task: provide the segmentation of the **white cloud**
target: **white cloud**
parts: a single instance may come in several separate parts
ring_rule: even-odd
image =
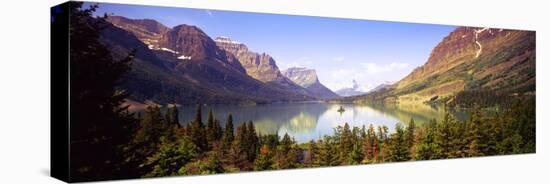
[[[367,71],[367,73],[371,75],[376,74],[389,72],[393,72],[397,70],[405,69],[409,67],[409,64],[407,63],[401,63],[393,62],[389,64],[380,64],[369,62],[371,63],[361,63],[361,64]]]
[[[352,80],[356,80],[358,85],[358,90],[363,92],[367,92],[369,91],[388,80],[399,80],[402,73],[406,72],[410,68],[408,63],[400,63],[395,62],[386,64],[368,63],[361,63],[360,67],[340,69],[331,70],[328,74],[326,78],[321,78],[326,86],[330,89],[334,91],[339,90],[345,88],[352,88],[353,86]]]
[[[369,87],[365,86],[365,81],[367,80],[367,76],[362,72],[356,71],[357,70],[345,69],[338,69],[333,71],[329,74],[330,78],[325,80],[327,81],[323,84],[333,91],[339,90],[345,88],[352,88],[353,86],[353,80],[356,80],[360,90],[367,88]]]

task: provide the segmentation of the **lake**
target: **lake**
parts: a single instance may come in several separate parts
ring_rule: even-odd
[[[443,108],[423,104],[405,105],[383,106],[375,106],[351,104],[333,104],[321,102],[305,102],[301,103],[280,103],[242,106],[238,105],[203,105],[202,110],[203,123],[206,123],[208,112],[211,108],[215,118],[220,120],[223,127],[230,112],[233,116],[233,120],[235,127],[244,122],[253,121],[255,125],[257,132],[263,134],[273,134],[277,133],[281,136],[287,133],[299,143],[307,142],[312,139],[316,140],[325,135],[332,135],[334,128],[347,122],[351,127],[355,126],[360,127],[364,125],[368,127],[369,124],[378,125],[387,125],[391,133],[397,123],[402,123],[407,124],[412,117],[417,124],[425,123],[434,118],[438,120],[442,119],[445,113]],[[195,112],[196,106],[179,106],[179,118],[181,123],[185,125],[195,117]],[[453,116],[460,120],[465,120],[468,116],[468,112],[452,112]],[[344,107],[345,111],[339,112],[340,106]]]

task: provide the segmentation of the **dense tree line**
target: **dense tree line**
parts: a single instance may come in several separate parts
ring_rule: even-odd
[[[513,105],[519,100],[534,100],[534,93],[532,94],[528,92],[524,93],[520,92],[513,92],[502,90],[501,91],[495,90],[467,90],[456,93],[458,94],[452,96],[450,100],[446,98],[442,99],[448,107],[467,108],[476,106],[487,107],[492,107],[509,108]]]
[[[147,138],[153,147],[143,147],[139,149],[147,149],[140,159],[145,163],[146,176],[192,175],[242,171],[298,168],[395,162],[415,160],[426,160],[526,153],[535,153],[535,137],[534,102],[530,101],[516,104],[510,109],[497,114],[487,114],[480,108],[476,108],[468,121],[458,122],[449,112],[441,121],[434,120],[418,126],[412,118],[406,125],[398,123],[391,134],[387,126],[350,127],[347,123],[334,129],[334,134],[325,136],[321,139],[299,144],[287,134],[280,137],[276,135],[260,135],[256,133],[253,122],[243,122],[234,129],[231,114],[226,119],[223,129],[219,120],[215,119],[212,110],[208,114],[208,119],[205,126],[200,118],[201,106],[197,104],[196,118],[185,127],[178,128],[178,125],[162,119],[159,107],[151,107],[146,111],[136,135],[140,137],[142,131],[151,130],[150,134],[155,136]],[[175,106],[167,110],[168,113],[175,110]]]

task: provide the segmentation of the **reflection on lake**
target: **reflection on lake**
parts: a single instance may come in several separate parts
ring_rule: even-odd
[[[351,127],[356,126],[360,127],[364,125],[387,125],[391,132],[397,123],[408,123],[412,117],[417,124],[422,124],[434,118],[440,121],[443,117],[445,112],[443,108],[434,107],[422,104],[389,106],[374,106],[351,104],[333,104],[312,102],[306,103],[267,104],[247,106],[229,105],[204,105],[202,111],[203,121],[206,121],[207,116],[209,109],[212,109],[216,119],[219,119],[223,126],[229,113],[233,114],[235,127],[244,122],[253,121],[258,133],[265,134],[272,134],[277,133],[281,136],[287,133],[301,143],[306,142],[312,139],[317,139],[325,135],[331,135],[334,128],[347,122]],[[181,106],[179,117],[181,123],[186,124],[194,118],[195,110],[195,106]],[[466,112],[454,112],[452,113],[458,120],[464,120],[468,117]],[[339,112],[340,106],[345,110]]]

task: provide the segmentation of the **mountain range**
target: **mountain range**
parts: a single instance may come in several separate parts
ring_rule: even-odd
[[[116,58],[122,58],[132,51],[136,50],[132,69],[126,77],[121,87],[131,94],[131,99],[143,102],[147,100],[151,100],[161,103],[177,103],[181,104],[201,102],[208,103],[265,103],[283,101],[298,101],[322,99],[326,97],[295,83],[281,73],[274,59],[266,53],[257,53],[249,50],[244,44],[232,41],[228,38],[220,37],[214,40],[198,27],[184,24],[170,28],[152,19],[131,19],[119,16],[110,16],[106,19],[110,24],[101,32],[102,40],[108,47]]]
[[[117,58],[122,58],[133,50],[137,51],[132,68],[121,87],[130,93],[132,99],[143,102],[150,99],[161,103],[196,103],[192,99],[208,103],[262,103],[300,101],[327,99],[342,102],[422,102],[437,101],[447,103],[452,102],[457,94],[472,91],[487,91],[500,95],[535,95],[535,32],[526,31],[469,27],[458,27],[442,40],[432,51],[426,63],[416,68],[407,76],[393,84],[383,84],[368,92],[360,91],[356,80],[352,87],[338,90],[335,93],[319,82],[316,71],[312,69],[292,67],[282,72],[273,57],[266,53],[260,53],[250,50],[247,45],[227,37],[218,37],[213,39],[198,27],[184,24],[170,28],[152,19],[130,19],[119,16],[110,16],[106,19],[112,24],[102,31],[102,40]]]

